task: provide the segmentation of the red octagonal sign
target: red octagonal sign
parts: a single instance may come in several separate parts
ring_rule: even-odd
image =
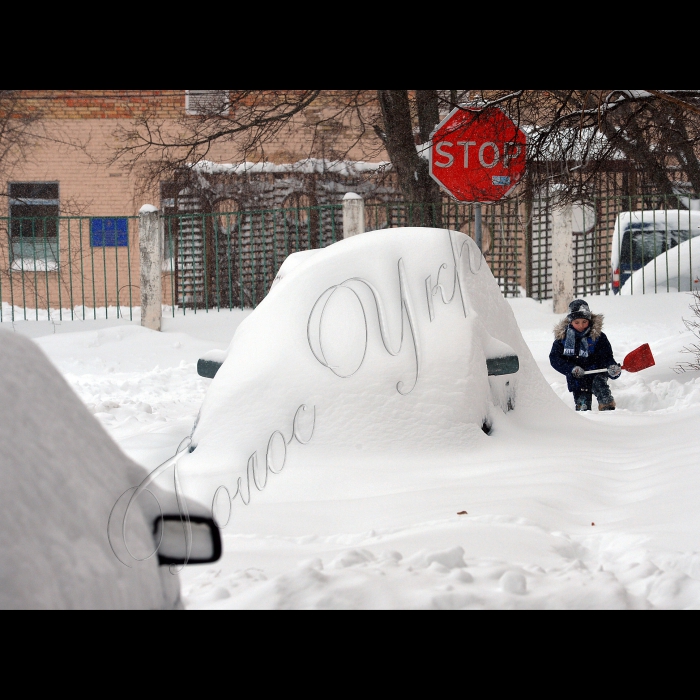
[[[491,107],[486,109],[466,108],[455,108],[436,128],[431,136],[430,161],[430,172],[432,177],[457,200],[471,202],[495,202],[506,196],[514,188],[525,172],[526,166],[526,135],[501,109]]]

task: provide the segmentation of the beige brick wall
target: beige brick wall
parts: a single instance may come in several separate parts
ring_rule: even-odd
[[[9,182],[59,182],[60,215],[82,217],[109,216],[136,216],[143,203],[160,205],[158,191],[145,196],[139,194],[138,170],[128,171],[123,164],[110,162],[120,144],[117,133],[132,128],[134,117],[152,114],[165,120],[165,129],[179,129],[177,121],[185,117],[185,95],[183,91],[22,91],[22,110],[42,116],[35,129],[37,136],[20,165],[1,171],[0,191],[5,191]],[[22,306],[44,308],[48,305],[54,308],[69,307],[72,293],[73,304],[92,306],[117,305],[117,286],[120,304],[129,305],[129,272],[133,304],[139,304],[138,221],[130,222],[129,250],[107,248],[104,261],[101,249],[90,249],[89,220],[83,220],[82,233],[78,219],[71,222],[70,235],[65,225],[60,234],[60,271],[11,271],[9,261],[10,240],[5,219],[0,226],[0,300]],[[354,160],[387,160],[372,131],[363,142],[355,143],[359,124],[351,117],[336,119],[337,96],[329,91],[314,109],[314,114],[296,117],[262,150],[248,155],[249,160],[265,159],[275,163],[292,163],[309,156],[335,158],[342,154]],[[215,162],[237,162],[242,155],[240,142],[233,141],[214,145],[207,157]],[[330,119],[323,129],[315,131],[312,124],[321,116]],[[8,216],[8,199],[0,197],[0,217]],[[164,280],[164,303],[171,303],[169,280]]]
[[[19,110],[41,115],[49,119],[129,119],[142,114],[152,113],[162,118],[176,118],[182,115],[185,109],[185,91],[140,91],[98,90],[94,91],[76,90],[50,90],[48,91],[19,91],[20,102],[18,106]]]
[[[20,306],[47,308],[70,307],[71,293],[74,305],[100,306],[117,304],[117,284],[120,288],[119,303],[128,305],[129,264],[131,267],[131,283],[138,286],[138,220],[130,221],[129,249],[112,247],[104,249],[90,247],[89,219],[81,217],[102,216],[135,216],[144,202],[134,197],[134,176],[108,163],[114,141],[113,131],[119,121],[100,119],[71,120],[48,120],[41,126],[44,137],[29,151],[28,158],[20,165],[5,173],[4,191],[9,182],[51,181],[59,183],[60,216],[76,217],[69,222],[63,221],[59,235],[60,271],[34,271],[30,263],[25,271],[9,269],[9,239],[6,219],[0,226],[0,282],[2,301]],[[0,216],[8,216],[8,199],[0,198]],[[132,287],[132,298],[139,304],[138,290]],[[105,270],[107,275],[107,290],[105,294]]]

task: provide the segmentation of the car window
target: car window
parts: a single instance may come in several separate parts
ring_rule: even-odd
[[[690,230],[656,230],[647,228],[633,227],[632,230],[625,231],[620,250],[620,258],[622,266],[626,268],[638,269],[659,255],[675,247],[680,243],[686,241],[690,238]]]

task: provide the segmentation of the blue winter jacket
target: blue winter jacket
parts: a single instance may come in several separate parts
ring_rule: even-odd
[[[576,333],[575,352],[573,356],[564,356],[564,350],[566,334],[570,324],[566,318],[559,322],[554,330],[555,338],[549,357],[551,366],[556,370],[566,376],[568,390],[572,392],[577,391],[591,391],[593,380],[597,375],[587,375],[579,379],[574,378],[571,373],[574,367],[579,366],[585,370],[602,369],[614,364],[618,364],[614,358],[612,348],[606,335],[602,332],[603,314],[592,314],[590,326],[584,333]],[[581,339],[585,334],[588,339],[588,357],[579,357]],[[610,378],[604,372],[603,376]]]

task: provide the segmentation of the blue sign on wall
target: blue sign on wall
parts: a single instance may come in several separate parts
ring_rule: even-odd
[[[90,223],[91,247],[128,247],[128,218],[111,218],[93,218]]]

